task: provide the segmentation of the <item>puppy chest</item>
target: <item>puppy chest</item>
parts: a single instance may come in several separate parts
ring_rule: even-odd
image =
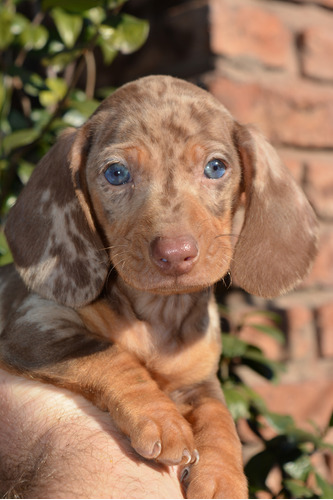
[[[81,309],[80,314],[89,330],[94,334],[115,344],[136,356],[148,369],[161,388],[167,391],[175,390],[179,387],[199,382],[210,376],[215,369],[220,352],[219,334],[210,328],[203,332],[197,331],[194,327],[183,336],[180,330],[165,327],[161,324],[154,327],[147,322],[132,318],[128,319],[119,316],[104,303],[100,303]]]

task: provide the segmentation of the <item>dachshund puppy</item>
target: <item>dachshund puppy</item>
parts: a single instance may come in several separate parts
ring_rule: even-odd
[[[109,413],[115,424],[129,439],[134,450],[143,457],[169,465],[180,464],[187,498],[243,498],[247,496],[247,483],[243,471],[240,443],[216,375],[221,348],[219,318],[212,291],[213,285],[230,270],[239,285],[252,294],[270,297],[289,291],[306,275],[316,250],[316,218],[307,200],[279,159],[273,147],[256,131],[238,124],[224,107],[207,92],[187,82],[166,76],[152,76],[124,85],[103,102],[87,122],[78,130],[69,129],[39,163],[8,217],[6,234],[16,265],[1,268],[0,365],[4,369],[78,392]],[[244,223],[236,242],[233,236],[233,220],[242,196],[246,198]]]

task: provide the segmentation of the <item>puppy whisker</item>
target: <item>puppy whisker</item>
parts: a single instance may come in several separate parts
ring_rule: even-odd
[[[229,237],[234,238],[239,238],[240,235],[239,234],[229,233],[223,233],[225,234],[220,234],[215,236],[214,239]]]
[[[107,251],[112,250],[123,247],[126,248],[128,248],[128,245],[126,244],[115,244],[117,245],[112,245],[105,247],[104,247],[99,250],[103,251]]]

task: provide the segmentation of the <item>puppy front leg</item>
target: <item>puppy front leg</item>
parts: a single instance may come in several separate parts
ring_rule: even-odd
[[[169,465],[189,462],[194,452],[194,444],[193,435],[189,424],[181,415],[174,404],[159,388],[148,372],[133,355],[119,348],[115,345],[110,345],[97,352],[74,359],[63,361],[50,367],[50,373],[46,373],[47,378],[51,374],[57,385],[61,385],[75,391],[79,391],[101,409],[108,410],[112,418],[120,430],[129,438],[134,449],[142,456],[148,459],[155,459]],[[44,370],[38,370],[38,374],[44,375]]]
[[[93,337],[73,310],[36,298],[34,303],[35,309],[32,313],[32,301],[19,311],[4,329],[0,337],[0,366],[6,370],[66,388],[83,395],[101,409],[109,411],[115,423],[129,438],[133,447],[141,456],[167,464],[187,463],[195,456],[193,435],[190,425],[179,412],[176,406],[159,388],[146,369],[135,356],[117,346]],[[27,311],[24,318],[23,311]],[[54,307],[56,310],[56,323]]]
[[[248,498],[247,481],[243,471],[241,444],[232,418],[225,404],[222,392],[217,379],[206,383],[192,392],[188,401],[192,407],[186,417],[191,424],[195,440],[195,444],[200,456],[199,462],[191,466],[186,467],[183,472],[183,481],[186,488],[186,498]]]

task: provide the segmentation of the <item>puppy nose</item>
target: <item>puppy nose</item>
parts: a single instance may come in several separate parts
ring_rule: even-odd
[[[151,254],[153,262],[157,265],[164,274],[178,276],[190,272],[196,261],[199,253],[197,244],[195,240],[192,236],[188,235],[189,236],[182,236],[169,238],[167,237],[159,237],[152,241],[151,246]]]

